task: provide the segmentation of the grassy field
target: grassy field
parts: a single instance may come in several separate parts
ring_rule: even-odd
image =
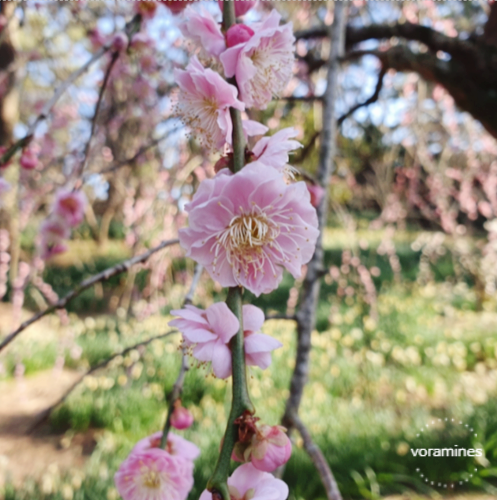
[[[385,495],[414,491],[435,496],[438,491],[424,484],[416,470],[421,462],[409,453],[419,428],[435,419],[456,418],[474,428],[476,436],[463,436],[469,446],[484,448],[485,457],[468,460],[456,475],[449,463],[436,473],[450,481],[465,478],[464,491],[480,491],[497,497],[497,304],[487,300],[482,311],[475,311],[475,294],[469,284],[451,278],[450,262],[441,262],[439,279],[421,284],[415,280],[420,253],[411,249],[412,235],[404,235],[396,243],[402,266],[403,281],[394,285],[387,261],[370,250],[370,257],[382,272],[376,283],[378,289],[377,318],[372,315],[360,296],[344,301],[337,299],[333,283],[324,285],[319,312],[318,331],[314,332],[311,373],[300,413],[330,463],[345,498],[375,499]],[[76,434],[95,430],[97,444],[84,470],[47,470],[41,481],[27,480],[20,486],[6,486],[5,500],[85,500],[118,499],[111,476],[137,440],[160,429],[165,417],[165,400],[179,369],[178,335],[173,335],[115,359],[108,367],[88,377],[52,415],[49,427],[70,445]],[[23,362],[28,377],[53,366],[57,358],[64,355],[66,367],[82,371],[134,343],[166,331],[169,309],[179,306],[185,289],[178,285],[171,290],[164,314],[141,321],[94,313],[82,319],[71,313],[69,326],[22,339],[4,357],[5,377],[12,377],[17,363]],[[183,434],[201,448],[202,454],[196,463],[195,486],[190,498],[197,499],[212,469],[230,405],[230,384],[213,378],[206,370],[193,366],[186,378],[183,402],[193,413],[197,422]],[[277,424],[282,414],[295,354],[294,324],[290,321],[273,320],[266,322],[265,331],[279,339],[285,346],[274,353],[272,366],[266,373],[254,368],[250,373],[250,391],[259,415],[266,423]],[[290,500],[325,500],[324,491],[298,437],[284,478],[291,488]],[[256,302],[269,311],[284,311],[293,282],[287,276],[280,291]],[[345,233],[327,233],[327,263],[338,264],[342,249],[350,241]],[[429,438],[430,446],[444,445],[443,436],[435,433]],[[213,290],[201,290],[199,296],[202,302],[212,301]],[[93,301],[89,296],[73,309]]]

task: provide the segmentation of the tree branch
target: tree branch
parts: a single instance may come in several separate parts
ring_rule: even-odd
[[[294,315],[278,314],[274,314],[266,317],[266,320],[275,320],[279,319],[293,321],[297,321],[297,317]]]
[[[139,347],[145,346],[156,340],[167,337],[178,332],[177,330],[170,330],[170,331],[150,338],[128,347],[121,351],[113,354],[109,357],[93,366],[80,377],[77,381],[73,383],[57,401],[48,408],[44,410],[36,417],[35,421],[30,428],[28,432],[29,433],[33,432],[36,428],[48,419],[53,410],[63,403],[72,392],[84,379],[84,378],[105,367],[114,359],[119,356],[123,356]]]
[[[99,93],[98,99],[96,104],[94,114],[91,123],[91,128],[89,137],[84,150],[83,156],[83,160],[79,169],[77,177],[80,177],[85,170],[89,160],[89,156],[91,145],[92,139],[95,133],[97,120],[103,97],[106,88],[113,68],[119,57],[120,53],[116,50],[112,55],[106,71],[104,77]]]
[[[383,86],[383,80],[385,75],[387,71],[387,68],[382,66],[382,68],[378,76],[378,80],[373,95],[365,101],[361,103],[359,103],[354,106],[337,120],[337,126],[340,127],[344,121],[356,111],[361,108],[369,105],[377,101],[380,93]]]
[[[377,24],[361,27],[356,27],[348,26],[346,29],[345,41],[346,49],[361,42],[373,39],[378,40],[389,39],[394,37],[403,38],[410,41],[417,41],[424,44],[432,51],[442,51],[447,53],[456,58],[467,61],[474,60],[475,55],[479,60],[478,49],[473,43],[454,37],[447,36],[431,28],[413,23],[408,22],[389,25],[381,25]],[[298,39],[324,38],[328,36],[328,32],[325,26],[320,26],[296,32],[294,36]]]
[[[113,172],[126,165],[135,163],[139,158],[143,154],[149,150],[156,146],[162,141],[167,138],[173,133],[178,130],[175,128],[172,130],[167,132],[158,138],[153,140],[144,146],[141,147],[131,158],[116,162],[115,164],[99,172],[101,174],[105,174]]]
[[[4,154],[0,158],[0,166],[5,165],[17,152],[25,147],[31,142],[37,127],[42,121],[46,120],[52,111],[55,105],[68,88],[96,62],[106,53],[111,49],[111,42],[102,47],[82,66],[69,75],[69,77],[57,87],[51,99],[45,105],[40,113],[29,127],[25,136],[10,146]],[[126,26],[125,32],[128,36],[136,31],[141,22],[141,15],[136,15]]]
[[[462,64],[452,61],[441,60],[434,53],[415,53],[403,44],[384,51],[372,50],[349,52],[343,60],[353,60],[366,55],[373,55],[380,60],[384,68],[406,72],[411,71],[417,73],[426,80],[440,84],[447,90],[461,109],[470,113],[475,119],[479,120],[482,124],[493,137],[497,138],[497,96],[493,86],[486,87],[481,84],[482,76],[478,73],[474,73]],[[496,78],[495,72],[491,72],[491,68],[487,68],[490,78]]]
[[[303,440],[304,448],[310,457],[318,472],[326,492],[327,500],[336,500],[342,498],[333,474],[321,450],[314,442],[308,430],[297,415],[292,415],[292,421],[293,425],[299,432]]]
[[[83,281],[73,290],[54,304],[44,310],[39,312],[24,322],[14,331],[8,335],[0,344],[0,351],[2,350],[20,334],[23,330],[43,317],[59,309],[64,309],[68,303],[84,291],[99,282],[105,281],[115,276],[127,271],[136,264],[144,262],[153,254],[167,247],[179,243],[178,239],[164,241],[155,247],[144,253],[124,261],[117,265],[107,269]]]
[[[282,420],[283,425],[291,431],[296,421],[304,389],[308,379],[311,344],[311,336],[316,324],[316,313],[319,299],[321,272],[323,268],[324,254],[322,243],[322,230],[325,226],[328,212],[328,193],[326,189],[317,210],[320,232],[313,257],[307,266],[307,271],[302,286],[297,317],[297,344],[295,365],[290,384],[290,393]],[[346,13],[346,8],[344,2],[336,2],[334,6],[334,20],[329,30],[328,35],[331,41],[331,51],[327,66],[327,84],[323,104],[323,128],[321,132],[320,151],[317,179],[321,186],[327,186],[334,167],[333,163],[336,152],[336,135],[337,125],[335,115],[335,105],[338,88],[338,73],[343,47]],[[325,487],[333,500],[341,500],[341,496],[331,474],[322,478],[333,483],[332,488],[325,482]]]

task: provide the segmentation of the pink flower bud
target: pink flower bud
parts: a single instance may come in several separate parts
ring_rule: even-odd
[[[178,14],[182,12],[187,6],[189,2],[194,1],[192,0],[158,0],[162,3],[166,5],[173,14]]]
[[[271,472],[287,462],[291,456],[292,448],[290,440],[286,433],[286,429],[280,426],[273,426],[263,425],[258,428],[258,431],[252,440],[252,449],[250,455],[250,459],[254,467],[260,471]]]
[[[242,16],[247,12],[253,7],[257,4],[257,0],[235,0],[235,13],[236,17]],[[223,9],[223,0],[218,0],[218,4],[221,10]],[[232,0],[226,0],[229,1],[234,1]]]
[[[239,426],[239,440],[235,445],[232,456],[233,460],[241,462],[251,462],[256,469],[266,472],[271,472],[287,462],[291,455],[292,447],[285,428],[280,426],[271,426],[257,423],[258,419],[250,416],[244,416],[237,422]]]
[[[24,149],[20,158],[20,166],[24,169],[28,170],[32,170],[36,168],[37,167],[39,163],[37,155],[32,149],[26,149],[25,151]]]
[[[224,156],[219,159],[214,166],[214,170],[217,174],[220,170],[227,168],[231,170],[232,170],[233,166],[233,155],[231,152],[228,156]]]
[[[320,203],[324,195],[325,191],[321,186],[314,184],[307,184],[307,187],[310,194],[310,199],[312,206],[317,207]]]
[[[127,48],[129,41],[127,35],[124,33],[120,32],[120,33],[115,34],[113,39],[112,42],[112,50],[116,52],[120,52]]]
[[[232,47],[241,43],[245,43],[254,35],[254,31],[249,27],[243,24],[235,24],[228,29],[226,36],[227,47]]]
[[[183,407],[178,400],[176,405],[175,403],[175,407],[171,416],[171,425],[175,428],[179,430],[183,430],[188,428],[192,425],[194,420],[193,416],[190,411]]]

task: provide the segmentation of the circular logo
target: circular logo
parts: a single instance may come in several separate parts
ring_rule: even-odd
[[[451,490],[470,482],[478,472],[479,459],[482,460],[484,456],[484,451],[477,443],[478,435],[474,428],[457,419],[451,418],[433,418],[426,425],[418,429],[415,437],[410,444],[410,449],[408,455],[413,471],[420,481],[432,488]]]

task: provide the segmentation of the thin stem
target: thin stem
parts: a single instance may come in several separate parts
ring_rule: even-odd
[[[117,275],[127,271],[136,264],[144,262],[153,254],[167,247],[179,243],[178,239],[162,241],[160,244],[144,253],[122,262],[117,265],[107,269],[83,281],[74,289],[65,296],[49,307],[37,313],[21,324],[18,328],[3,339],[0,345],[0,351],[16,338],[23,330],[43,317],[59,309],[64,309],[70,301],[80,294],[85,290],[99,282],[107,280]]]
[[[230,496],[227,483],[230,470],[230,462],[233,449],[238,437],[238,427],[234,421],[245,412],[256,413],[248,392],[245,358],[242,307],[242,297],[243,289],[239,287],[233,287],[229,289],[226,302],[229,308],[238,319],[240,325],[239,330],[230,343],[232,358],[232,405],[219,457],[213,474],[207,484],[207,488],[212,494],[212,500],[230,500]],[[232,142],[233,148],[233,172],[238,172],[245,166],[245,142],[240,111],[230,108],[230,113],[233,124]],[[226,32],[236,21],[234,5],[234,1],[224,0],[223,5],[223,27]],[[236,80],[232,78],[229,82],[236,86]]]
[[[128,353],[140,347],[146,346],[155,340],[163,339],[179,332],[175,329],[152,337],[128,347],[121,351],[115,353],[92,367],[73,383],[56,402],[49,407],[38,414],[35,421],[29,429],[29,433],[33,432],[39,426],[46,421],[55,408],[56,408],[64,402],[72,392],[86,377],[99,370],[106,367],[112,360],[119,356],[124,356]]]
[[[89,160],[89,157],[92,140],[95,133],[97,121],[100,109],[104,94],[106,88],[113,68],[119,57],[120,53],[116,51],[112,53],[111,59],[109,63],[100,89],[98,99],[95,108],[93,117],[91,122],[91,126],[90,135],[86,144],[84,152],[83,161],[81,165],[78,173],[78,177],[82,175],[85,170]]]
[[[171,425],[171,417],[174,410],[176,401],[178,401],[181,395],[183,388],[184,381],[186,373],[189,369],[188,360],[185,352],[182,349],[182,360],[180,370],[172,391],[168,408],[168,411],[166,420],[161,438],[160,447],[162,449],[166,449],[167,442],[167,438]]]
[[[234,446],[238,439],[238,427],[234,421],[246,411],[254,414],[255,410],[249,396],[247,382],[245,361],[243,327],[242,314],[242,289],[238,287],[234,287],[229,289],[226,303],[230,309],[240,321],[240,329],[236,336],[232,338],[230,345],[232,356],[232,404],[220,454],[214,472],[207,485],[207,489],[212,492],[213,500],[230,500],[227,482],[229,474],[231,457]]]
[[[171,417],[174,410],[176,401],[178,401],[181,396],[182,391],[186,374],[189,369],[188,361],[186,353],[184,349],[182,349],[182,360],[180,370],[172,391],[169,402],[167,416],[162,435],[160,445],[160,449],[165,449],[167,444],[167,438],[171,425]],[[183,307],[188,304],[192,304],[193,297],[197,286],[203,271],[203,265],[197,264],[190,288],[183,302]]]

